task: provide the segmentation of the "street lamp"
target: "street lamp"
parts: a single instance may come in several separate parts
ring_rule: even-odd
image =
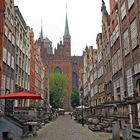
[[[84,91],[82,86],[80,89],[81,99],[82,111],[82,126],[84,126],[84,117],[83,119],[84,115],[83,105],[83,101]]]

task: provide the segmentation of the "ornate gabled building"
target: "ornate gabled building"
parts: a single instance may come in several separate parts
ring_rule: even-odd
[[[43,61],[47,66],[49,69],[49,73],[55,72],[58,71],[62,72],[68,77],[68,81],[67,94],[64,99],[63,103],[65,111],[66,110],[71,110],[71,106],[70,99],[72,91],[72,89],[78,89],[79,85],[78,87],[79,72],[80,70],[83,66],[83,57],[81,56],[71,56],[71,36],[69,31],[68,20],[67,16],[66,14],[65,29],[63,38],[63,42],[61,39],[60,41],[57,45],[57,48],[55,48],[54,53],[52,53],[52,49],[51,45],[52,45],[51,41],[47,41],[49,42],[46,46],[46,48],[50,48],[48,50],[44,51],[43,51],[45,48],[45,39],[41,39],[41,35],[40,37],[40,41],[44,41],[42,43],[40,42],[42,44],[41,47],[41,53]],[[47,61],[45,60],[43,59],[47,59]],[[51,51],[48,51],[49,50]]]

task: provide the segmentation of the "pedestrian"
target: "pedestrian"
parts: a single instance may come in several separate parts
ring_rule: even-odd
[[[72,112],[70,112],[71,120],[72,118]]]

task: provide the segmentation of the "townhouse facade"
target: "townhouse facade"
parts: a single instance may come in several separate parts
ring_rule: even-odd
[[[44,97],[46,93],[46,89],[45,85],[46,83],[42,80],[47,80],[43,77],[45,77],[44,66],[41,59],[40,58],[40,53],[41,55],[40,49],[37,49],[34,44],[34,36],[33,29],[32,29],[28,26],[27,25],[18,6],[14,6],[14,0],[0,0],[0,54],[0,94],[4,94],[9,93],[25,91],[30,92],[41,95]],[[28,100],[13,100],[15,101],[10,104],[14,104],[15,107],[28,106],[32,103]],[[0,103],[0,110],[4,112],[5,101],[1,100]],[[40,77],[40,82],[36,88],[36,78]],[[37,64],[39,68],[37,68],[41,71],[38,76],[36,70]],[[36,62],[36,57],[37,59],[38,62]]]
[[[1,94],[4,94],[15,91],[14,90],[14,79],[15,71],[14,73],[15,65],[15,29],[15,21],[14,23],[15,15],[14,5],[13,1],[1,1],[0,12],[0,29],[1,27],[0,36],[0,48],[1,66],[0,75],[1,79],[0,82],[1,90]],[[3,112],[4,106],[6,103],[5,101],[1,101],[1,109]]]
[[[31,30],[30,27],[27,26],[21,13],[18,7],[16,6],[15,5],[15,10],[16,16],[15,20],[16,24],[16,38],[15,55],[16,53],[15,62],[15,92],[26,91],[30,91],[30,59],[31,53],[30,55],[31,50],[30,39],[30,34]],[[15,102],[15,106],[24,106],[23,104],[23,100],[19,100]],[[29,100],[26,101],[28,101],[27,104],[25,100],[24,105],[25,103],[28,107],[29,105]]]
[[[45,73],[46,74],[45,72],[46,68],[45,70],[45,65],[43,63],[41,56],[41,50],[40,46],[39,46],[35,44],[35,93],[42,96],[44,99],[46,95],[46,85],[43,84],[47,83],[43,81],[46,81],[46,77]]]
[[[140,70],[139,66],[140,60],[140,49],[139,45],[140,41],[139,35],[140,29],[139,27],[140,23],[140,7],[139,9],[140,3],[138,0],[110,0],[110,16],[106,9],[105,3],[106,2],[102,1],[101,13],[102,11],[102,33],[98,34],[96,39],[97,45],[97,52],[95,57],[93,58],[92,66],[95,72],[90,75],[93,77],[93,83],[89,91],[88,87],[89,81],[88,77],[83,76],[84,84],[83,82],[85,100],[86,102],[90,102],[91,114],[93,116],[111,115],[117,117],[120,122],[121,127],[126,123],[130,123],[132,128],[136,125],[140,125],[140,97],[139,99],[140,91]],[[90,71],[88,61],[86,61],[88,57],[88,49],[85,49],[83,57],[84,57],[84,72],[88,74]],[[88,101],[86,97],[89,92],[93,97],[88,99]]]

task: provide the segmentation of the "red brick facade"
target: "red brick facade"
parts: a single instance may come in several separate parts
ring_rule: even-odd
[[[69,33],[69,31],[67,18],[66,16],[65,33],[63,37],[63,43],[61,40],[57,45],[57,50],[55,47],[54,54],[46,54],[47,56],[47,64],[49,69],[49,73],[55,72],[55,71],[59,69],[60,70],[68,77],[68,81],[67,94],[65,98],[64,99],[64,104],[63,102],[64,108],[64,109],[69,110],[71,110],[71,104],[70,102],[72,90],[74,88],[78,89],[79,83],[78,85],[79,73],[80,70],[83,66],[83,61],[82,56],[71,56],[71,37]],[[44,47],[46,46],[41,46]]]

